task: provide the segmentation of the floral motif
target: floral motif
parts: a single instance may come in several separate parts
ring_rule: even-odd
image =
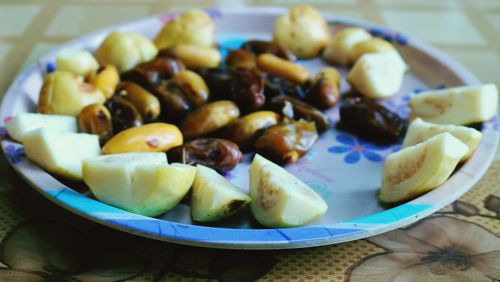
[[[485,208],[491,211],[496,213],[496,215],[500,220],[500,198],[496,196],[492,195],[489,195],[484,201]]]
[[[348,154],[344,157],[344,161],[349,164],[353,164],[359,162],[362,155],[368,160],[374,162],[380,162],[385,158],[374,151],[378,151],[387,149],[387,146],[381,146],[370,143],[361,139],[356,139],[350,136],[342,134],[338,134],[336,137],[336,140],[343,145],[337,146],[332,146],[328,148],[329,153],[338,154],[346,153]]]
[[[455,213],[466,216],[471,216],[480,215],[480,213],[479,209],[475,206],[469,203],[462,201],[458,200],[453,203],[452,204],[452,208]]]
[[[114,246],[108,242],[104,246],[99,237],[91,238],[83,236],[69,226],[63,224],[50,221],[27,220],[10,231],[2,240],[0,244],[0,260],[4,267],[0,267],[0,281],[12,281],[14,276],[19,281],[104,281],[119,281],[137,276],[144,270],[146,264],[137,256],[126,250],[125,246]]]
[[[21,161],[21,159],[24,155],[24,148],[20,146],[15,146],[11,144],[10,144],[5,147],[5,152],[7,156],[13,164],[16,164]]]
[[[356,264],[350,267],[346,275],[346,281],[493,281],[500,280],[500,238],[478,225],[461,220],[445,216],[438,216],[425,219],[418,223],[406,229],[399,229],[367,240],[385,249],[386,252],[368,256]]]

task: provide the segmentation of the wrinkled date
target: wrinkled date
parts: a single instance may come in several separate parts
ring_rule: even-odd
[[[217,67],[219,68],[200,68],[195,70],[203,79],[207,85],[210,93],[210,98],[213,102],[213,100],[223,100],[231,98],[231,82],[233,78],[233,71],[229,68]]]
[[[300,119],[304,119],[308,121],[313,121],[315,124],[317,129],[319,133],[326,131],[329,127],[330,123],[327,116],[323,113],[314,107],[306,103],[300,101],[294,98],[287,96],[278,96],[273,98],[269,104],[270,109],[275,112],[281,114],[287,103],[290,103],[293,111],[293,117],[289,118]]]
[[[124,130],[128,128],[140,126],[144,123],[140,113],[133,104],[118,95],[114,95],[105,103],[105,107],[109,110],[112,118],[112,123],[113,133],[115,134]]]
[[[161,104],[162,111],[161,112],[162,118],[169,122],[178,122],[188,113],[191,108],[190,104],[186,97],[182,94],[182,90],[178,87],[163,80],[156,89],[155,93],[159,100]]]
[[[264,91],[265,96],[269,99],[271,99],[277,96],[283,95],[292,97],[300,100],[304,100],[306,96],[308,89],[308,85],[303,86],[296,84],[291,83],[284,79],[277,76],[267,75],[265,80]]]
[[[256,110],[260,108],[264,105],[265,101],[264,90],[264,80],[260,72],[256,69],[236,69],[233,74],[233,79],[230,90],[232,99],[238,106],[241,111],[245,113],[251,112]]]
[[[166,57],[158,57],[149,62],[144,63],[126,72],[121,75],[121,79],[124,81],[132,81],[145,88],[152,92],[154,92],[158,84],[163,80],[167,80],[171,78],[180,71],[185,69],[184,65],[181,61],[174,59]]]
[[[244,43],[241,48],[242,49],[252,53],[258,55],[265,53],[269,53],[286,60],[294,61],[298,58],[289,50],[281,47],[273,42],[260,40],[249,40]]]
[[[235,167],[242,160],[242,154],[238,146],[234,143],[228,140],[212,138],[201,138],[183,144],[171,149],[167,153],[169,162],[183,162],[187,164],[199,164],[210,167],[220,172],[224,173]]]
[[[279,124],[271,127],[270,127],[264,131],[263,135],[258,138],[255,143],[254,146],[258,152],[278,163],[293,163],[306,154],[311,148],[318,138],[318,135],[315,126],[313,122],[309,122],[302,120]]]
[[[366,98],[358,97],[344,99],[340,108],[340,127],[349,130],[361,137],[377,143],[391,143],[396,141],[403,133],[405,129],[405,125],[403,121],[398,115],[375,102]]]

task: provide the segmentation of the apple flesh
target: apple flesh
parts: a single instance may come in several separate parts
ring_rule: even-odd
[[[200,165],[196,166],[197,171],[193,186],[191,201],[191,213],[193,220],[201,222],[211,222],[220,220],[229,217],[240,210],[251,202],[251,198],[213,169]]]
[[[35,129],[42,128],[47,128],[67,132],[72,132],[76,133],[78,131],[76,118],[71,116],[53,115],[47,115],[35,113],[22,113],[15,116],[11,121],[7,123],[6,127],[10,137],[17,141],[22,142],[23,140],[23,136],[25,133]]]
[[[410,99],[409,105],[411,109],[411,119],[419,117],[426,121],[435,123],[446,124],[466,125],[468,124],[485,121],[493,117],[497,113],[498,97],[498,88],[493,84],[484,84],[486,85],[464,86],[438,90],[426,91],[414,96]]]
[[[385,98],[395,95],[400,89],[402,85],[405,72],[407,67],[405,63],[397,51],[386,51],[388,52],[374,53],[367,53],[363,55],[357,60],[347,76],[347,80],[358,92],[367,97],[372,98]]]
[[[473,153],[481,141],[482,133],[475,129],[469,127],[457,125],[445,125],[426,122],[419,118],[416,118],[409,126],[402,145],[402,149],[422,142],[440,133],[447,132],[459,139],[470,148],[467,153],[462,159],[461,161],[467,160]]]
[[[250,185],[251,209],[254,216],[258,222],[267,227],[289,227],[300,226],[312,221],[320,217],[327,211],[328,207],[324,200],[313,190],[300,180],[288,172],[283,168],[257,154],[254,158],[250,168]]]
[[[139,214],[147,216],[157,216],[166,212],[176,206],[189,190],[193,182],[196,171],[194,167],[181,164],[168,164],[166,154],[151,152],[130,153],[106,155],[84,160],[83,165],[83,179],[97,199],[108,204]]]
[[[100,155],[100,148],[98,136],[84,133],[79,133],[63,132],[51,129],[43,128],[39,128],[23,134],[23,143],[25,152],[28,158],[44,169],[57,175],[73,180],[82,180],[82,160]]]
[[[469,149],[467,145],[449,133],[445,132],[434,136],[427,140],[416,145],[407,147],[396,153],[389,155],[385,163],[381,190],[379,198],[382,202],[391,203],[395,203],[412,199],[437,187],[446,181],[450,176],[459,162],[467,153]]]

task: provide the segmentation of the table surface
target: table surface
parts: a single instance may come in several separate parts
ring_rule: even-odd
[[[117,232],[82,219],[47,201],[30,188],[12,171],[2,154],[0,161],[0,239],[0,281],[40,281],[47,280],[116,281],[126,279],[137,281],[207,280],[234,281],[249,281],[259,278],[265,281],[297,280],[312,281],[389,281],[394,280],[485,281],[500,280],[500,192],[497,185],[500,179],[500,158],[497,152],[496,160],[481,181],[458,201],[414,225],[375,237],[338,245],[291,251],[224,251],[180,246],[152,241]],[[4,93],[12,80],[21,70],[39,56],[67,40],[101,27],[157,13],[205,7],[252,6],[288,6],[305,1],[266,0],[253,1],[123,0],[46,0],[40,1],[0,0],[0,93]],[[323,12],[360,18],[388,26],[407,35],[427,42],[443,50],[464,64],[483,81],[500,85],[499,65],[500,60],[500,0],[376,0],[324,0],[310,2]]]

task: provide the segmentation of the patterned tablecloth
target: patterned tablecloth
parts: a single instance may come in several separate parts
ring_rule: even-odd
[[[297,250],[277,251],[232,251],[197,248],[162,243],[121,233],[84,220],[51,203],[31,189],[8,165],[4,157],[0,158],[0,281],[115,281],[129,279],[133,281],[194,281],[210,279],[224,281],[251,281],[258,278],[268,281],[500,281],[500,163],[497,159],[479,183],[469,192],[451,205],[411,226],[368,239],[331,246]],[[36,1],[0,0],[0,93],[3,93],[20,69],[48,50],[75,36],[106,25],[150,14],[193,7],[240,5],[290,5],[300,1],[204,1],[106,0]],[[439,47],[462,62],[485,82],[500,84],[498,68],[500,64],[500,0],[399,1],[389,0],[367,1],[359,0],[318,1],[313,4],[323,11],[362,18],[386,25]]]

